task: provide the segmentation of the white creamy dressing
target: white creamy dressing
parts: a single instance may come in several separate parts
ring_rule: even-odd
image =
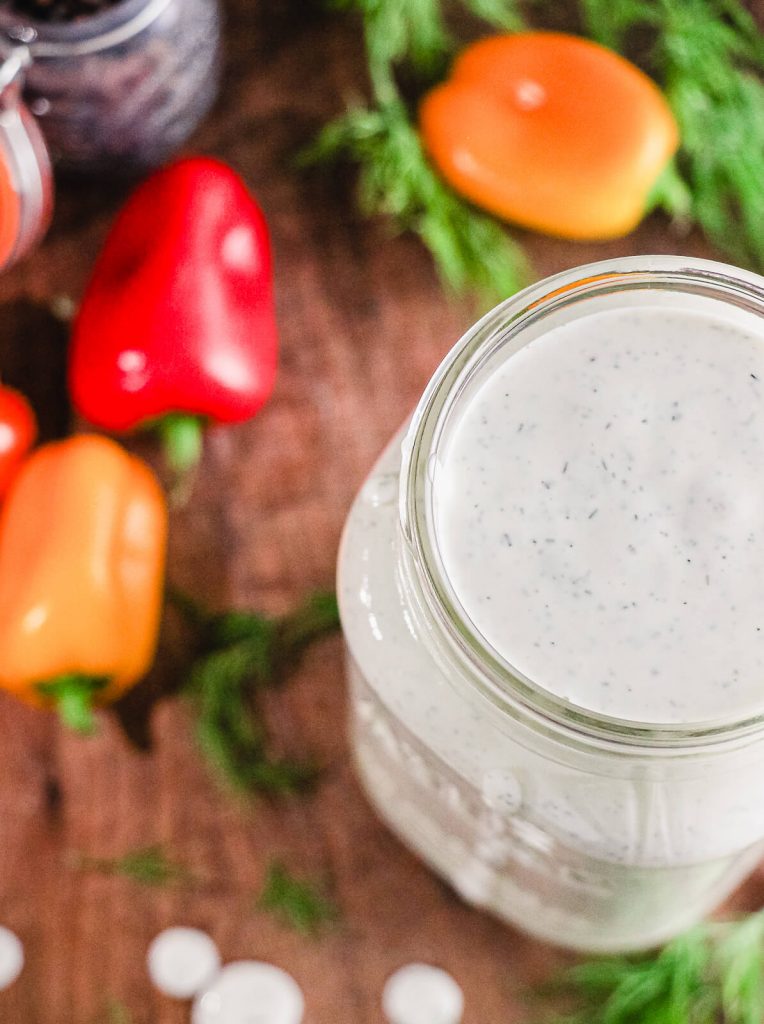
[[[474,395],[447,440],[434,490],[438,541],[444,566],[465,612],[486,640],[515,668],[551,693],[591,711],[644,722],[683,723],[744,715],[764,709],[764,335],[714,313],[637,305],[600,311],[550,329],[497,367]]]

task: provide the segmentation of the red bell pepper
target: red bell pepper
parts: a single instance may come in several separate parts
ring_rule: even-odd
[[[21,466],[27,453],[34,443],[37,432],[35,416],[27,400],[18,392],[10,388],[0,386],[0,499],[2,499]]]
[[[272,282],[272,260],[265,217],[239,177],[230,167],[214,159],[198,157],[179,160],[151,176],[128,199],[110,232],[88,283],[74,327],[70,361],[70,388],[76,409],[91,423],[119,433],[147,425],[162,430],[174,468],[184,469],[199,457],[203,422],[231,423],[247,420],[256,414],[272,393],[277,365],[277,343]]]

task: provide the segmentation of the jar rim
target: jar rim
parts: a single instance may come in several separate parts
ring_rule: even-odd
[[[716,261],[678,256],[633,256],[587,264],[550,276],[503,301],[467,331],[446,356],[431,379],[415,411],[402,447],[400,521],[413,566],[417,596],[428,613],[428,625],[435,625],[435,639],[460,666],[471,683],[504,712],[514,717],[520,713],[578,736],[632,747],[689,748],[714,742],[742,739],[764,731],[764,707],[760,713],[679,724],[629,720],[596,712],[559,697],[520,672],[483,637],[460,604],[450,582],[432,534],[432,466],[448,415],[479,366],[485,366],[486,357],[549,315],[588,298],[648,289],[696,295],[727,302],[764,318],[764,277]]]
[[[50,23],[23,16],[8,10],[0,10],[0,29],[13,43],[27,45],[34,59],[78,56],[96,52],[119,45],[133,37],[153,23],[170,4],[172,0],[122,0],[87,17],[66,22]]]

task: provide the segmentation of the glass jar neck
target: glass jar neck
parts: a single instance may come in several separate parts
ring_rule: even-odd
[[[27,45],[33,59],[68,58],[94,53],[117,46],[129,40],[151,25],[168,7],[173,0],[123,0],[90,16],[66,22],[53,23],[26,18],[10,10],[0,10],[0,31],[13,42]]]
[[[400,516],[411,582],[434,643],[458,673],[507,715],[566,732],[572,737],[636,748],[686,751],[716,743],[745,740],[764,733],[764,716],[667,725],[614,718],[572,705],[524,675],[484,639],[464,611],[445,570],[438,548],[433,507],[438,473],[448,436],[476,391],[497,366],[529,342],[557,326],[603,308],[627,305],[637,292],[649,293],[649,301],[666,304],[680,295],[701,305],[721,302],[750,316],[764,317],[764,279],[754,274],[711,261],[669,256],[647,256],[600,262],[558,274],[517,294],[486,315],[453,348],[434,375],[415,412],[403,446]]]

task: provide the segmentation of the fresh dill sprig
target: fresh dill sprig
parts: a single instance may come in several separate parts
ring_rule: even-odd
[[[525,20],[521,11],[521,5],[513,0],[462,0],[462,5],[469,13],[482,20],[498,31],[519,31],[527,27]]]
[[[132,1015],[126,1005],[120,1001],[112,999],[109,1002],[107,1009],[107,1016],[106,1018],[107,1024],[132,1024],[133,1019]]]
[[[572,1008],[551,1018],[557,1024],[728,1024],[761,1024],[764,1012],[764,910],[737,920],[703,924],[671,941],[659,952],[645,956],[595,959],[575,966],[564,972],[551,990]]]
[[[172,600],[194,624],[200,636],[200,654],[193,667],[186,689],[195,711],[197,739],[204,754],[220,778],[234,789],[274,796],[294,793],[309,784],[316,776],[316,767],[309,761],[298,761],[273,756],[269,750],[269,737],[257,708],[257,692],[281,685],[287,673],[313,640],[337,629],[340,624],[335,594],[319,592],[310,596],[292,614],[279,618],[271,618],[247,612],[232,612],[214,616],[207,615],[182,596],[171,593]]]
[[[718,248],[738,262],[764,271],[764,188],[762,184],[762,162],[764,158],[764,85],[760,77],[764,69],[764,42],[752,16],[739,0],[580,0],[586,31],[601,43],[627,53],[636,39],[641,50],[633,55],[662,84],[679,126],[682,144],[676,166],[687,187],[679,197],[681,213],[694,219]],[[676,192],[661,197],[661,204],[671,213],[677,213]]]
[[[313,937],[326,927],[335,924],[339,918],[338,908],[325,894],[322,888],[316,883],[294,877],[280,861],[273,861],[269,867],[262,893],[257,900],[257,908],[274,914],[284,923],[303,935]]]
[[[106,1002],[103,1010],[99,1012],[93,1020],[92,1024],[133,1024],[134,1018],[127,1006],[120,1000],[113,998],[109,998]]]
[[[334,0],[333,6],[361,13],[372,98],[370,106],[355,106],[325,128],[300,157],[304,164],[330,163],[344,158],[359,164],[359,204],[365,216],[388,215],[400,231],[410,231],[419,236],[433,256],[442,281],[454,293],[474,293],[482,304],[490,305],[520,289],[529,279],[529,268],[522,249],[494,219],[478,211],[449,188],[431,166],[406,103],[397,84],[396,69],[407,62],[422,80],[433,81],[444,69],[455,43],[445,24],[442,0]],[[464,8],[496,28],[507,30],[522,27],[522,18],[515,0],[463,0]]]
[[[427,159],[418,134],[403,103],[397,101],[375,108],[361,107],[352,109],[343,117],[327,126],[302,157],[309,163],[323,163],[345,156],[359,164],[359,207],[368,216],[383,214],[391,216],[400,231],[410,230],[420,236],[434,257],[442,280],[455,293],[474,292],[482,304],[488,305],[517,291],[529,278],[528,266],[520,247],[495,220],[467,205],[442,181]]]
[[[423,77],[439,71],[458,44],[446,26],[446,0],[326,0],[326,6],[332,9],[358,13],[363,19],[366,48],[370,65],[397,65],[409,62]],[[458,0],[463,10],[499,31],[515,31],[523,28],[525,23],[518,0]]]
[[[100,858],[78,853],[72,854],[71,863],[76,869],[123,877],[145,885],[158,887],[180,884],[191,881],[191,876],[185,868],[171,860],[162,846],[158,844],[134,849],[117,858]]]
[[[764,913],[758,912],[743,919],[735,926],[728,929],[719,942],[717,957],[721,978],[721,1006],[725,1020],[734,1024],[760,1024],[764,1018],[764,977],[762,961],[764,957]]]
[[[350,13],[358,13],[362,16],[369,62],[381,64],[398,64],[408,60],[421,73],[429,75],[440,71],[445,56],[453,47],[453,40],[445,25],[440,0],[326,0],[326,7]]]

